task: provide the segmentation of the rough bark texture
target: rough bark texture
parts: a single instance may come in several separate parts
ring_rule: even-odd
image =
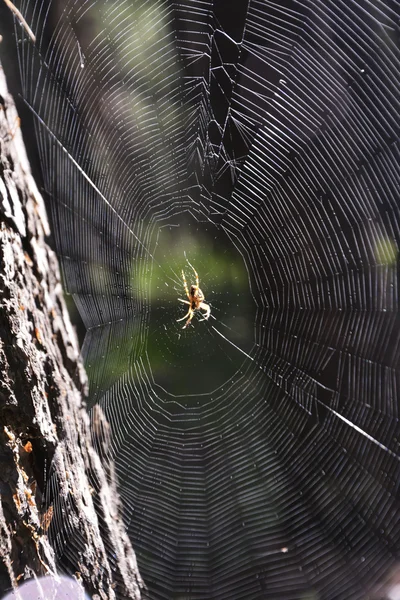
[[[68,570],[80,580],[93,598],[140,598],[143,588],[134,553],[121,520],[112,465],[103,466],[92,445],[89,420],[80,392],[86,389],[86,376],[81,364],[75,332],[71,325],[62,294],[57,259],[45,241],[49,228],[43,202],[29,169],[15,106],[7,91],[3,71],[0,65],[0,402],[0,593],[17,585],[33,575],[55,574],[57,570],[56,554],[51,545],[49,531],[69,531],[64,543],[68,549]],[[107,426],[99,409],[96,422],[104,446]],[[51,470],[52,500],[44,502],[45,487]]]

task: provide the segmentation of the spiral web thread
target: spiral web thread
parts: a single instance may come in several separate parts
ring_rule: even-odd
[[[178,2],[23,1],[19,7],[37,37],[34,46],[16,22],[24,100],[33,113],[56,245],[67,291],[72,294],[86,328],[83,353],[91,384],[90,404],[100,403],[109,420],[125,520],[152,599],[340,599],[376,597],[397,564],[400,537],[398,388],[400,331],[398,318],[400,38],[398,3],[375,1],[232,2],[192,0]],[[188,261],[196,267],[212,316],[183,330],[177,320],[184,312],[181,269],[193,280]],[[68,571],[82,543],[68,537],[68,520],[60,509],[51,527],[61,563]],[[227,269],[216,268],[210,240],[224,248]],[[233,292],[234,253],[240,258],[243,287]],[[178,388],[182,372],[188,380]]]

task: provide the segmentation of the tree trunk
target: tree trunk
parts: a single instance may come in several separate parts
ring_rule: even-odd
[[[15,106],[7,91],[4,73],[0,65],[0,373],[0,591],[13,588],[34,575],[55,575],[57,571],[57,555],[50,541],[61,528],[69,533],[64,545],[68,552],[68,569],[94,598],[142,598],[144,586],[139,574],[133,549],[125,531],[119,508],[114,472],[110,463],[102,464],[92,444],[88,417],[82,397],[88,384],[80,358],[75,332],[71,325],[62,293],[57,258],[44,240],[49,230],[44,204],[31,174],[23,143]],[[107,425],[99,408],[95,420],[107,462]],[[47,489],[51,471],[51,495]]]

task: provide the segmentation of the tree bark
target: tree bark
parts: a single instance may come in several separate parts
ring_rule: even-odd
[[[76,335],[69,319],[62,293],[57,258],[45,241],[49,229],[44,203],[31,174],[13,101],[7,91],[4,73],[0,65],[0,401],[0,592],[13,588],[34,575],[57,575],[57,553],[51,542],[60,530],[67,531],[68,571],[81,581],[92,598],[142,598],[144,587],[137,566],[135,555],[123,526],[112,465],[107,460],[107,424],[99,408],[95,420],[97,434],[103,445],[102,463],[92,444],[89,420],[83,398],[88,383],[80,358]],[[51,491],[48,484],[51,472]]]

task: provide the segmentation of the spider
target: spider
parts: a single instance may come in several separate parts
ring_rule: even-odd
[[[183,328],[184,329],[190,324],[196,310],[201,310],[205,311],[201,320],[206,320],[209,318],[211,310],[209,305],[204,302],[204,295],[199,286],[199,277],[193,266],[189,264],[193,269],[196,279],[196,285],[191,284],[189,291],[184,272],[182,269],[182,276],[184,284],[184,287],[188,300],[184,300],[180,298],[177,300],[189,305],[189,309],[186,315],[176,321],[178,322],[188,318]]]

